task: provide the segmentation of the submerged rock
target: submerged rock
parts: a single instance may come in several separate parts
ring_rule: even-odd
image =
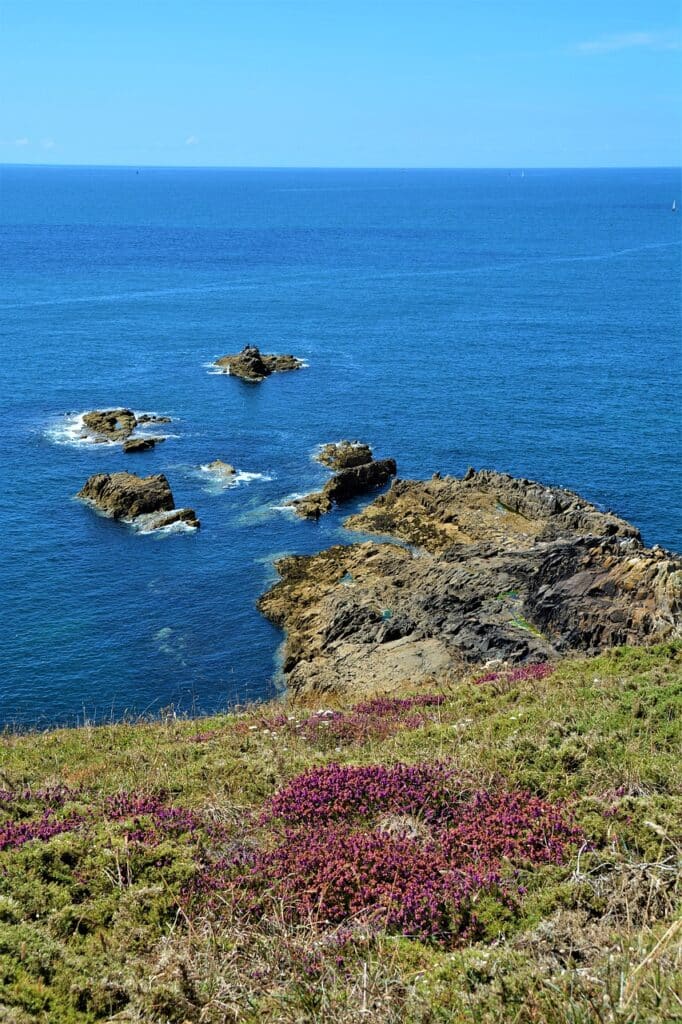
[[[142,425],[147,424],[166,424],[172,422],[171,417],[153,414],[143,414],[138,417],[137,422]]]
[[[143,478],[127,472],[118,472],[111,474],[95,474],[89,478],[76,496],[89,502],[101,512],[111,518],[132,521],[152,513],[172,513],[176,521],[180,518],[189,525],[198,527],[199,523],[193,510],[189,509],[176,509],[170,485],[164,474],[157,474]],[[159,525],[169,525],[169,520],[166,516]],[[145,523],[145,529],[158,528],[158,525],[151,527]]]
[[[128,439],[123,442],[123,451],[127,453],[133,453],[147,451],[153,449],[159,443],[161,443],[166,439],[162,437],[137,437]]]
[[[247,345],[237,354],[220,357],[215,361],[214,366],[225,372],[249,382],[260,382],[273,373],[299,369],[304,365],[301,360],[292,355],[263,354],[256,346]]]
[[[636,528],[619,517],[601,511],[572,492],[496,473],[471,471],[462,479],[436,477],[429,481],[398,481],[363,511],[346,521],[347,527],[369,533],[390,534],[418,548],[372,542],[331,548],[316,555],[284,558],[276,564],[281,580],[258,601],[261,611],[287,632],[283,669],[292,693],[386,689],[494,659],[515,663],[550,660],[570,650],[594,653],[609,647],[662,640],[682,635],[682,558],[659,548],[646,549]]]
[[[182,523],[193,528],[199,528],[200,522],[196,517],[194,510],[187,508],[182,508],[143,517],[144,522],[140,524],[142,532],[150,532],[168,527],[178,523]]]
[[[202,468],[219,476],[224,477],[230,477],[236,475],[236,470],[234,466],[220,459],[216,459],[211,462],[202,467]]]

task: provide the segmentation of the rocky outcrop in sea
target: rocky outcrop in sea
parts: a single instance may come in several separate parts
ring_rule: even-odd
[[[171,422],[170,417],[148,413],[137,415],[132,410],[125,408],[94,410],[82,414],[82,426],[81,437],[90,438],[96,443],[122,442],[124,450],[130,452],[148,450],[165,439],[162,437],[141,436],[133,438],[133,434],[137,427],[152,424],[165,424]]]
[[[223,479],[227,479],[236,476],[237,471],[235,467],[221,459],[216,459],[202,466],[203,471],[212,473],[218,477]]]
[[[262,354],[257,346],[247,345],[238,354],[226,355],[215,360],[214,368],[238,377],[248,382],[260,382],[273,373],[299,369],[304,365],[303,361],[292,355]]]
[[[300,518],[316,519],[332,510],[333,504],[339,504],[384,486],[397,471],[395,459],[374,459],[371,446],[359,442],[341,441],[342,442],[323,445],[315,460],[336,471],[321,490],[292,500],[289,504]]]
[[[372,461],[373,457],[372,449],[368,444],[357,441],[342,440],[342,441],[323,445],[315,457],[316,461],[333,470],[337,471],[365,464]]]
[[[95,474],[89,478],[76,496],[91,504],[101,513],[112,518],[135,524],[144,532],[149,532],[180,523],[197,529],[200,524],[193,509],[176,508],[169,482],[163,473],[142,478],[127,472],[117,472],[110,474]]]
[[[331,548],[316,555],[287,557],[275,563],[281,579],[258,601],[262,613],[287,632],[282,670],[293,695],[337,691],[389,690],[407,680],[414,684],[496,658],[515,663],[549,661],[572,650],[593,653],[615,645],[653,642],[682,635],[682,558],[657,547],[646,548],[637,529],[621,518],[601,510],[569,491],[493,472],[469,470],[463,478],[437,476],[428,481],[395,481],[390,490],[345,523],[350,529],[395,537],[397,543],[365,543]]]
[[[133,453],[137,453],[151,450],[159,443],[163,442],[166,438],[160,437],[147,436],[141,437],[129,438],[123,442],[123,451],[128,454]]]

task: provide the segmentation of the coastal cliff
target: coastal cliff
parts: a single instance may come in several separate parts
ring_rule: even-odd
[[[282,666],[287,685],[294,697],[325,692],[364,692],[390,689],[408,680],[414,683],[457,671],[463,666],[497,659],[514,664],[550,660],[574,650],[591,654],[621,644],[634,644],[678,637],[682,631],[682,559],[659,548],[646,549],[636,528],[621,518],[601,510],[570,491],[492,472],[471,470],[461,479],[437,476],[427,482],[396,480],[389,492],[346,521],[349,529],[395,537],[400,543],[366,543],[334,547],[313,556],[289,556],[275,563],[281,579],[258,601],[260,610],[287,633]]]

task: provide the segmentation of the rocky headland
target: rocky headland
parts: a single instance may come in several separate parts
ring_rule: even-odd
[[[193,509],[176,508],[169,482],[163,473],[142,478],[127,472],[118,472],[110,474],[95,474],[89,478],[76,496],[91,504],[101,513],[112,518],[135,524],[145,533],[178,523],[197,528],[200,524]]]
[[[257,346],[247,345],[238,354],[226,355],[215,360],[214,367],[248,382],[260,382],[273,373],[299,369],[304,365],[303,361],[292,355],[265,354],[260,352]]]
[[[334,547],[313,556],[290,556],[277,562],[280,581],[258,601],[262,612],[287,632],[282,669],[292,696],[329,692],[390,690],[408,681],[415,684],[469,665],[499,659],[511,663],[546,661],[575,650],[592,654],[619,644],[640,644],[682,635],[682,559],[657,547],[646,549],[637,529],[623,519],[595,507],[572,492],[489,471],[470,471],[462,478],[436,476],[427,482],[396,480],[390,490],[345,523],[351,529],[394,537],[402,543],[366,543]]]
[[[289,504],[299,517],[316,520],[330,511],[335,503],[339,504],[383,486],[396,474],[397,468],[394,459],[375,459],[370,446],[361,442],[342,441],[324,445],[315,457],[318,462],[336,471],[321,490],[292,500]]]
[[[152,424],[163,424],[171,422],[170,417],[151,414],[142,414],[137,416],[132,410],[124,408],[102,410],[93,410],[84,414],[82,418],[82,437],[90,438],[96,443],[122,442],[126,452],[148,450],[165,439],[162,437],[143,437],[133,438],[132,436],[137,427]]]

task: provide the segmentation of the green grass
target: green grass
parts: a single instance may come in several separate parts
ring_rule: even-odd
[[[681,709],[682,705],[682,646],[670,644],[652,648],[618,649],[595,659],[568,659],[546,680],[475,685],[466,679],[433,684],[446,698],[423,727],[404,729],[386,739],[335,747],[308,740],[272,722],[283,711],[304,718],[304,709],[277,704],[197,721],[175,720],[3,736],[0,740],[0,789],[19,790],[65,785],[75,791],[65,808],[88,818],[88,828],[0,850],[0,1023],[85,1024],[97,1021],[181,1022],[282,1021],[504,1024],[645,1024],[682,1019],[680,912],[676,883],[682,839]],[[121,791],[160,793],[219,827],[224,848],[257,834],[259,809],[275,790],[301,770],[332,761],[343,763],[413,762],[449,758],[484,785],[496,778],[551,799],[568,799],[589,841],[567,863],[528,870],[521,879],[529,891],[513,920],[498,902],[481,899],[478,909],[486,940],[458,948],[370,932],[358,923],[344,931],[289,920],[275,894],[260,918],[247,918],[227,895],[202,914],[188,915],[179,894],[195,875],[194,846],[185,835],[167,836],[151,850],[131,842],[123,827],[104,813],[106,798]],[[36,814],[29,800],[0,808],[0,829],[7,818]]]

